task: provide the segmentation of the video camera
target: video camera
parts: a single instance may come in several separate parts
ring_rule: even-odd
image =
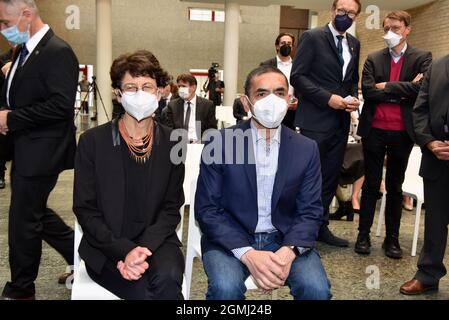
[[[214,77],[217,72],[218,74],[219,63],[212,62],[211,66],[208,71],[208,76],[209,78],[213,78]]]

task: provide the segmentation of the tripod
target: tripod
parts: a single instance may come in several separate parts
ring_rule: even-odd
[[[101,104],[104,112],[108,121],[110,121],[110,119],[108,113],[106,109],[102,98],[101,93],[98,88],[96,81],[96,76],[92,76],[92,90],[94,94],[94,115],[90,119],[94,121],[97,120],[97,112],[98,108],[97,103],[97,94],[100,99]]]

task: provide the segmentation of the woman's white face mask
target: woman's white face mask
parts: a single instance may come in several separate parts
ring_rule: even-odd
[[[138,89],[137,93],[131,95],[126,93],[122,93],[121,98],[121,102],[126,112],[134,118],[139,122],[151,116],[155,113],[159,106],[158,99],[155,94],[148,93]]]
[[[263,126],[268,129],[273,129],[278,128],[281,124],[287,112],[288,106],[287,101],[279,97],[274,94],[271,94],[266,97],[258,101],[253,105],[248,96],[247,98],[249,102],[253,107],[253,118]]]

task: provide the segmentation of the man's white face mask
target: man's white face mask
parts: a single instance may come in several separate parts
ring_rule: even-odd
[[[271,94],[266,97],[258,101],[253,105],[248,96],[247,98],[249,102],[253,107],[253,118],[263,126],[266,128],[271,129],[278,128],[281,124],[287,112],[288,106],[287,101],[279,97],[274,94]]]

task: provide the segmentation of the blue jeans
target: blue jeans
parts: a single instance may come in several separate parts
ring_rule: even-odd
[[[208,277],[208,290],[206,296],[206,300],[241,300],[245,299],[246,286],[244,282],[250,275],[248,268],[229,251],[216,247],[204,253],[202,258],[205,271]],[[330,284],[318,254],[314,249],[296,258],[293,262],[291,267],[290,274],[286,282],[290,289],[290,292],[295,300],[329,300],[332,296],[330,289]],[[254,234],[254,239],[253,248],[257,250],[276,252],[281,246],[281,236],[279,232],[268,234],[264,233]]]

